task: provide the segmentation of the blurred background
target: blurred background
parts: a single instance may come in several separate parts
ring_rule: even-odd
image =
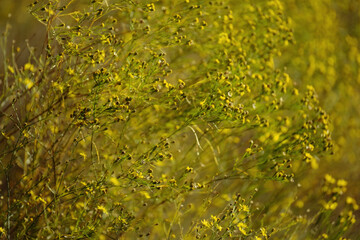
[[[44,25],[40,23],[30,14],[28,10],[28,6],[34,1],[30,0],[19,0],[15,1],[7,0],[0,0],[0,31],[2,35],[6,32],[7,36],[7,49],[10,50],[13,46],[14,49],[19,48],[17,54],[17,61],[20,66],[24,64],[27,60],[28,56],[28,52],[26,50],[27,46],[26,41],[28,40],[30,46],[37,48],[41,47],[42,45],[45,34],[45,30]],[[2,67],[3,54],[0,54],[0,64]],[[3,71],[1,67],[0,76]]]
[[[358,184],[360,180],[360,65],[360,1],[354,0],[346,0],[342,1],[332,0],[307,1],[291,0],[284,1],[285,12],[292,20],[294,35],[296,40],[295,47],[289,47],[279,59],[279,65],[284,66],[297,84],[303,87],[308,84],[314,85],[322,107],[329,113],[331,122],[333,127],[332,134],[335,145],[334,154],[322,160],[319,172],[314,172],[314,176],[309,176],[313,181],[303,182],[309,186],[327,172],[337,178],[342,178],[348,181],[348,193],[360,201],[360,189]]]
[[[330,116],[332,127],[332,135],[334,142],[334,154],[321,160],[319,169],[309,174],[303,182],[304,190],[303,199],[309,199],[311,195],[316,194],[314,190],[322,177],[327,173],[338,179],[345,179],[348,183],[346,192],[360,202],[360,190],[359,186],[360,178],[360,59],[360,0],[320,0],[314,1],[288,0],[283,2],[286,14],[291,18],[296,42],[294,47],[289,47],[279,59],[279,65],[287,68],[289,74],[299,86],[304,87],[308,84],[313,85],[317,92],[321,106],[325,109]],[[360,218],[359,211],[356,212],[357,224],[353,227],[354,239],[358,239],[359,220]]]

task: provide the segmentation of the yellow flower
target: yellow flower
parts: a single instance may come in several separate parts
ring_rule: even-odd
[[[261,227],[260,229],[262,236],[267,237],[267,233],[265,228]]]
[[[108,214],[108,213],[105,207],[103,206],[99,206],[96,208],[106,214]]]
[[[148,11],[153,12],[151,11],[155,11],[155,7],[154,3],[149,3],[151,4],[147,4],[146,6],[148,10]]]
[[[311,154],[307,153],[305,153],[305,156],[306,162],[310,163],[312,168],[314,169],[318,169],[319,165],[317,162],[317,161]]]
[[[219,221],[220,219],[215,216],[211,215],[211,219],[215,222]]]
[[[230,43],[230,40],[227,33],[223,32],[224,33],[219,34],[219,38],[218,42],[219,44]]]
[[[246,230],[244,230],[248,227],[247,226],[245,223],[241,222],[237,224],[237,226],[239,230],[242,234],[246,236],[247,234]]]
[[[203,219],[205,220],[201,220],[201,222],[205,227],[209,228],[212,226],[210,224],[207,220]]]
[[[341,187],[345,187],[347,185],[347,181],[343,179],[339,179],[337,182],[337,185]]]
[[[35,70],[34,66],[30,63],[26,63],[24,66],[24,70],[27,71],[25,70],[30,70],[32,72],[36,71]]]
[[[242,205],[240,206],[241,210],[242,210],[246,212],[249,212],[250,210],[248,206],[246,205]]]
[[[324,204],[324,208],[327,210],[332,210],[336,209],[338,205],[337,202],[330,202],[332,201],[328,202]]]
[[[33,88],[31,87],[34,85],[33,81],[28,78],[25,78],[23,81],[27,89]]]
[[[352,205],[354,210],[358,210],[359,208],[359,207],[355,199],[351,197],[347,197],[346,199],[346,203],[350,205]]]
[[[331,183],[329,184],[334,184],[336,181],[331,175],[327,174],[326,173],[325,178],[326,182]]]

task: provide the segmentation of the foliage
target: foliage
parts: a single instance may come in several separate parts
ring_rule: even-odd
[[[332,157],[340,160],[339,145],[332,142],[330,118],[339,114],[320,102],[330,96],[331,85],[311,81],[319,67],[319,76],[337,74],[330,59],[323,72],[318,64],[311,74],[294,45],[301,37],[294,38],[293,27],[297,27],[287,15],[293,8],[278,1],[205,1],[199,0],[159,1],[103,0],[75,1],[34,1],[29,7],[30,13],[44,26],[46,37],[38,50],[28,45],[29,58],[25,64],[19,66],[16,56],[21,51],[14,46],[9,52],[6,31],[2,40],[3,66],[0,113],[1,145],[0,151],[1,170],[0,233],[6,239],[88,239],[195,239],[343,239],[352,233],[351,227],[355,222],[355,210],[359,210],[355,198],[346,194],[348,181],[323,171]],[[317,63],[318,58],[327,57],[328,52],[311,57],[314,47],[301,46],[302,54]],[[312,19],[304,14],[303,19]]]

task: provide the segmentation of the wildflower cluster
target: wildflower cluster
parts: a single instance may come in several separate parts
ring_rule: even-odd
[[[326,158],[339,147],[332,140],[330,117],[321,102],[324,89],[311,82],[301,85],[291,74],[293,63],[289,62],[290,72],[282,62],[288,59],[285,49],[295,42],[291,19],[286,14],[286,5],[279,0],[263,1],[214,1],[192,0],[135,1],[93,0],[80,1],[36,0],[29,7],[30,13],[44,26],[45,36],[42,46],[26,48],[29,56],[24,65],[16,60],[16,51],[4,55],[4,73],[1,72],[0,137],[0,188],[0,236],[9,239],[35,238],[154,239],[286,239],[292,237],[343,237],[354,223],[358,206],[355,198],[347,196],[337,219],[339,227],[335,229],[324,229],[338,209],[340,198],[347,190],[347,182],[327,175],[319,193],[323,195],[313,215],[301,210],[312,199],[303,199],[301,184],[306,177],[321,170]],[[310,231],[314,219],[319,219],[318,231]],[[6,42],[7,33],[1,41]]]
[[[276,230],[274,228],[267,232],[266,228],[262,227],[256,230],[251,228],[255,225],[252,220],[251,208],[248,204],[253,205],[253,200],[247,203],[245,199],[241,198],[239,194],[233,197],[234,199],[224,210],[219,216],[215,216],[211,215],[209,220],[205,219],[196,227],[196,239],[219,238],[223,239],[232,238],[241,238],[264,239],[269,239]]]

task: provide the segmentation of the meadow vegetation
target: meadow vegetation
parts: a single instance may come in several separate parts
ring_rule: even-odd
[[[3,26],[0,46],[2,57],[0,76],[0,238],[5,239],[318,239],[358,239],[359,195],[358,183],[360,131],[359,109],[360,71],[360,4],[353,0],[282,1],[278,0],[233,0],[215,1],[193,0],[36,0],[27,6],[27,13],[39,22],[41,43],[9,38],[16,27],[9,22]]]

